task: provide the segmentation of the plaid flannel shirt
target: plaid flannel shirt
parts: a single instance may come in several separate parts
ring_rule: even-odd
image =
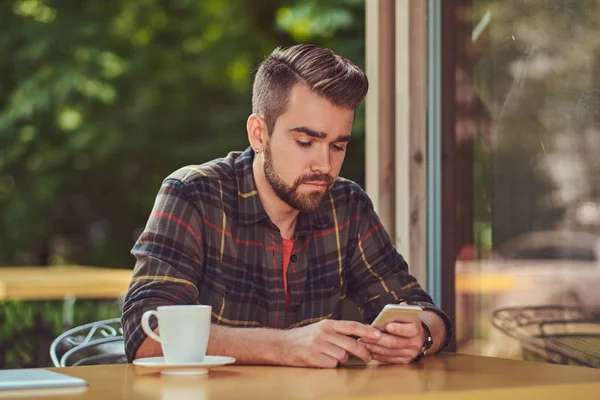
[[[270,221],[257,194],[252,168],[254,154],[250,148],[242,153],[231,153],[226,157],[198,166],[187,166],[164,179],[145,229],[131,251],[137,261],[124,305],[122,319],[127,356],[131,361],[146,336],[140,325],[141,317],[144,312],[162,305],[181,304],[203,304],[212,306],[212,323],[235,327],[295,328],[329,318],[341,319],[343,300],[347,298],[357,304],[365,322],[370,324],[385,305],[404,301],[421,305],[440,314],[446,325],[448,343],[452,335],[452,327],[447,315],[434,306],[432,300],[409,272],[407,264],[392,244],[367,195],[357,184],[342,178],[337,179],[330,193],[315,211],[298,214],[294,245],[287,274],[291,303],[287,310],[283,278],[282,241],[278,228]]]

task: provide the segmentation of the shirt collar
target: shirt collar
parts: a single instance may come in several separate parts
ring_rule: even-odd
[[[238,212],[237,219],[239,222],[248,224],[255,223],[268,217],[258,195],[254,179],[252,166],[254,158],[254,152],[250,146],[234,160],[234,168],[236,176],[238,188]]]
[[[242,223],[249,224],[256,223],[269,217],[268,216],[258,195],[254,178],[252,166],[254,158],[254,151],[250,146],[234,160],[234,167],[236,175],[238,188],[238,205],[237,220]],[[296,233],[301,236],[307,235],[317,230],[327,229],[333,227],[330,216],[332,209],[332,201],[331,194],[327,195],[316,210],[308,212],[300,212],[296,229]]]

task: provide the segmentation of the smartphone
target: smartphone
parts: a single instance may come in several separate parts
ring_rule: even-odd
[[[371,325],[381,331],[385,331],[386,324],[393,322],[402,322],[406,323],[418,321],[420,320],[420,316],[423,309],[421,306],[404,304],[387,304],[382,310]]]

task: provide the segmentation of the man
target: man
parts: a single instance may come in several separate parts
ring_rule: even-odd
[[[366,76],[360,68],[329,50],[310,45],[298,45],[283,50],[277,49],[259,66],[253,88],[253,113],[247,120],[247,133],[251,147],[242,153],[231,153],[226,157],[198,166],[184,167],[164,180],[146,228],[132,250],[137,260],[130,288],[124,303],[123,322],[128,359],[161,355],[160,345],[145,336],[140,327],[141,315],[147,310],[170,304],[206,304],[212,306],[213,315],[208,354],[234,356],[239,363],[323,367],[336,367],[353,355],[367,362],[371,360],[403,364],[444,348],[451,336],[451,323],[409,273],[407,265],[391,243],[364,191],[355,183],[338,177],[350,138],[355,110],[365,97],[368,87]],[[423,305],[422,323],[390,323],[384,333],[359,322],[341,320],[342,301],[347,297],[360,307],[365,323],[371,323],[386,304],[406,302]]]

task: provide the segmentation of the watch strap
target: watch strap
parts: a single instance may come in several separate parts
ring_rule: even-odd
[[[422,326],[425,334],[425,339],[422,347],[421,350],[417,356],[414,361],[417,361],[424,357],[429,349],[432,347],[433,343],[433,339],[429,328],[425,322],[421,321]]]

